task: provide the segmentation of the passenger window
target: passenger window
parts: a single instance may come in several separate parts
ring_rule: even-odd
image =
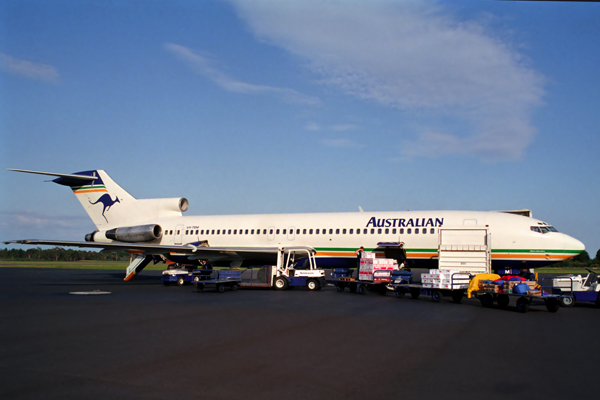
[[[375,229],[373,227],[371,230],[371,234],[374,234],[375,233]]]
[[[313,233],[313,229],[309,229],[309,234],[312,235]]]
[[[385,230],[385,234],[389,234],[389,230],[387,227]]]
[[[301,234],[300,233],[300,229],[297,229],[296,232],[297,235]]]
[[[407,234],[411,234],[411,228],[408,228],[407,230]]]
[[[286,229],[283,229],[283,230],[282,234],[285,235],[286,235]]]
[[[404,234],[404,230],[402,227],[399,232],[400,234]]]
[[[378,234],[381,234],[382,233],[382,229],[380,228],[378,228]]]
[[[316,229],[315,232],[315,234],[319,234],[320,233],[320,229]]]
[[[302,233],[305,234],[306,234],[307,230],[305,229],[304,228]]]
[[[430,230],[430,234],[434,234],[435,232],[435,228],[431,228]]]
[[[329,229],[329,233],[330,235],[333,234],[333,229]]]
[[[257,235],[260,235],[261,232],[260,229],[257,229],[256,232]]]
[[[342,230],[342,234],[346,234],[346,230],[345,228]]]
[[[349,232],[349,234],[353,234],[353,229],[350,229]]]
[[[358,228],[356,231],[357,234],[360,234],[361,232],[360,228],[359,230]]]
[[[233,231],[233,234],[236,235],[237,233],[237,229]]]
[[[397,232],[396,228],[393,228],[392,230],[392,234],[396,234]]]
[[[188,230],[186,230],[185,233],[185,235],[188,235]]]
[[[363,234],[367,234],[368,232],[369,231],[365,228],[363,232]]]
[[[340,229],[338,228],[337,228],[335,233],[338,234],[340,233]]]
[[[415,228],[415,234],[418,234],[419,232],[419,228]]]

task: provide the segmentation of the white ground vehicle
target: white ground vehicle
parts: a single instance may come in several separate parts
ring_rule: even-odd
[[[592,271],[588,270],[590,272],[587,276],[577,275],[560,276],[552,279],[553,292],[556,294],[572,294],[572,297],[561,297],[561,305],[567,307],[573,306],[578,301],[586,301],[595,302],[600,308],[600,279],[599,275]]]
[[[192,273],[193,267],[174,264],[174,267],[163,271],[162,274],[162,281],[164,285],[169,285],[175,282],[180,286],[187,284],[192,282]]]
[[[305,287],[311,290],[320,290],[325,284],[325,273],[323,269],[317,268],[314,255],[316,250],[308,247],[291,247],[285,248],[281,247],[278,252],[277,265],[271,265],[253,266],[242,271],[240,287],[272,287],[278,290],[284,290],[293,287]]]

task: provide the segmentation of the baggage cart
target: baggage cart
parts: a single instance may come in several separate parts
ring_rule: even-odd
[[[193,271],[192,283],[196,286],[198,292],[203,292],[206,287],[214,285],[217,292],[222,293],[227,289],[234,291],[237,290],[241,280],[241,271],[238,269],[233,269],[211,270],[198,269]]]
[[[474,296],[479,299],[483,307],[491,308],[496,302],[499,308],[504,309],[508,307],[511,298],[516,297],[516,311],[523,313],[527,313],[534,300],[542,300],[548,311],[554,313],[558,311],[560,307],[561,297],[571,297],[571,294],[552,294],[553,286],[544,284],[555,277],[546,277],[542,279],[541,289],[537,295],[536,291],[528,291],[528,293],[507,293],[503,292],[495,293],[479,290],[473,292]]]

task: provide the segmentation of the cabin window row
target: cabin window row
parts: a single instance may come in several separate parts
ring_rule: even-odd
[[[391,234],[413,234],[413,228],[403,229],[391,228],[370,228],[348,229],[344,228],[330,229],[304,229],[295,229],[295,235],[305,234],[314,235],[325,234],[335,235],[342,234]],[[215,229],[201,230],[197,229],[195,230],[185,230],[185,235],[256,235],[265,234],[276,235],[282,234],[287,235],[289,229],[244,229]],[[428,234],[428,228],[414,228],[414,235],[415,234]],[[174,230],[167,230],[164,235],[173,235]],[[435,228],[429,228],[429,234],[435,234]],[[290,228],[289,234],[294,234],[294,230]],[[175,234],[178,235],[181,233],[178,229]]]

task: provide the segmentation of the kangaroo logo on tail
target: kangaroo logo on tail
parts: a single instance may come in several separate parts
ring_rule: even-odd
[[[92,202],[88,200],[90,204],[94,205],[100,202],[101,203],[103,204],[103,210],[102,215],[105,219],[108,224],[108,221],[105,215],[105,212],[109,210],[111,206],[118,202],[119,203],[121,202],[120,201],[117,196],[115,196],[115,200],[112,200],[111,196],[107,193],[101,196],[96,202]]]

